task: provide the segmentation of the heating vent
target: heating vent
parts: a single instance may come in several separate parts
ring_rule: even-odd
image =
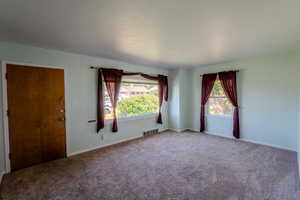
[[[159,129],[151,129],[153,130],[149,130],[144,132],[144,136],[148,136],[152,135],[159,134]]]

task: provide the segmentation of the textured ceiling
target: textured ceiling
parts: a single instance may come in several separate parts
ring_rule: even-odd
[[[252,56],[271,54],[300,50],[300,0],[295,0],[0,0],[0,40],[27,44],[40,47],[51,48],[94,56],[99,56],[123,61],[134,64],[141,64],[149,66],[170,68],[179,67],[190,67],[230,61]]]

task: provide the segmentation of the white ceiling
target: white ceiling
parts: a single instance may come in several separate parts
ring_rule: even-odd
[[[27,44],[41,47],[57,49],[94,56],[99,56],[123,61],[134,64],[140,64],[157,67],[189,67],[230,61],[251,56],[281,53],[300,50],[300,0],[0,0],[0,40]]]

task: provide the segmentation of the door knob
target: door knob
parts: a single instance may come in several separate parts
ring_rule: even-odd
[[[58,121],[64,121],[66,119],[62,117],[63,118],[57,118]]]

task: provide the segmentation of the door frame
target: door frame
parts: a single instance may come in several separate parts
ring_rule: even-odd
[[[69,152],[70,141],[69,126],[69,115],[70,117],[69,110],[70,103],[69,93],[68,76],[66,72],[67,71],[65,67],[53,66],[46,65],[40,64],[25,63],[9,61],[0,61],[1,63],[1,68],[2,90],[2,104],[3,124],[4,142],[4,146],[5,150],[4,151],[5,169],[5,173],[10,173],[11,171],[11,165],[9,155],[10,151],[9,132],[9,128],[7,112],[8,108],[7,84],[6,73],[8,64],[19,65],[21,65],[27,67],[36,67],[45,68],[60,69],[64,70],[64,84],[65,106],[65,124],[66,146],[66,155],[68,158]]]

